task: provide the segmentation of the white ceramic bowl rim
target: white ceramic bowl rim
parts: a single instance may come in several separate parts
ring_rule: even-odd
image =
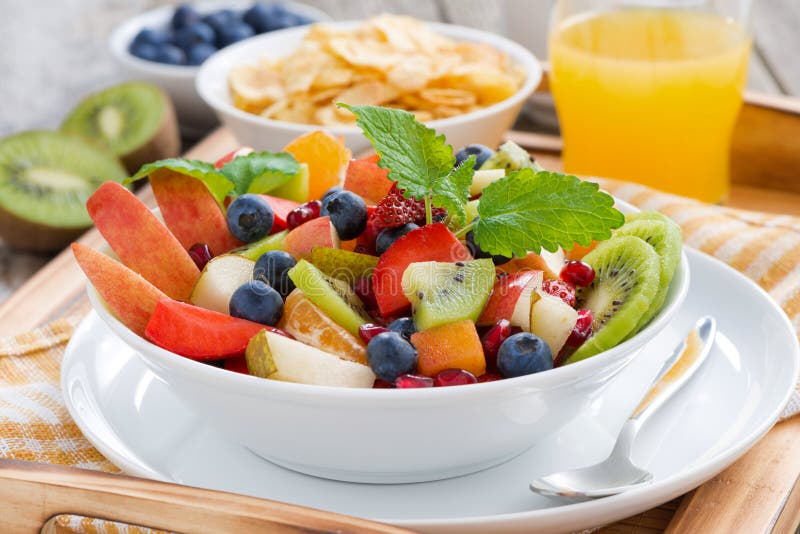
[[[130,53],[129,47],[137,32],[146,27],[163,27],[167,24],[175,9],[175,5],[166,5],[143,12],[127,19],[114,28],[109,37],[108,44],[109,48],[117,59],[127,65],[145,69],[169,77],[191,80],[199,70],[201,66],[187,65],[172,65],[159,63],[138,58]],[[195,2],[191,4],[203,15],[223,8],[242,10],[251,6],[258,0],[214,0],[212,1]],[[288,0],[281,0],[282,4],[286,5],[290,11],[307,16],[319,22],[327,22],[332,19],[324,12],[312,6]],[[268,35],[274,32],[258,35]]]
[[[538,390],[565,384],[600,370],[610,363],[638,349],[649,333],[661,331],[678,311],[688,291],[690,275],[687,256],[682,252],[681,262],[673,279],[667,302],[647,327],[628,340],[608,350],[587,359],[540,373],[496,381],[474,384],[469,387],[431,388],[420,388],[399,390],[383,389],[349,388],[303,384],[271,380],[229,371],[178,355],[160,347],[133,333],[109,312],[96,290],[87,282],[88,295],[94,308],[103,320],[127,343],[141,353],[157,357],[166,366],[174,367],[190,375],[193,380],[230,391],[240,391],[244,388],[268,388],[276,393],[298,394],[298,402],[313,402],[332,396],[342,399],[367,399],[372,403],[381,402],[394,403],[401,398],[409,402],[423,402],[428,400],[487,394],[522,385]],[[632,206],[617,199],[617,206],[628,212],[637,211]]]
[[[424,124],[435,129],[462,122],[488,116],[511,107],[528,97],[539,85],[543,76],[543,68],[535,56],[523,46],[496,34],[453,24],[425,22],[433,31],[454,39],[488,44],[506,54],[526,72],[527,78],[520,88],[510,97],[489,106],[467,113],[448,118],[429,121]],[[361,133],[360,127],[352,126],[330,126],[289,122],[270,119],[238,109],[227,99],[218,99],[214,93],[208,89],[210,73],[220,69],[219,65],[225,65],[229,57],[245,47],[256,47],[261,41],[278,40],[307,32],[308,26],[279,30],[247,39],[227,47],[215,54],[201,66],[196,79],[196,88],[198,93],[207,104],[218,112],[227,114],[254,125],[277,127],[287,131],[294,131],[299,135],[311,128],[323,129],[335,135],[344,135]],[[356,26],[364,21],[323,22],[338,28],[347,28]],[[251,57],[251,62],[267,55],[266,46],[262,46],[257,57]]]

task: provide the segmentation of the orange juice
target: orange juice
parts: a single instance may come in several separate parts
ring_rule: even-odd
[[[729,148],[734,123],[741,105],[751,41],[741,26],[713,14],[693,11],[647,8],[634,8],[576,16],[565,20],[552,31],[549,45],[552,70],[551,83],[564,139],[564,163],[566,172],[624,179],[717,203],[727,195],[729,180]]]

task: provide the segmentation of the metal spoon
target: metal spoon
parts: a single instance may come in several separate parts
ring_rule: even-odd
[[[694,327],[665,362],[643,399],[623,426],[613,450],[608,458],[602,462],[588,467],[554,473],[533,480],[530,484],[530,489],[539,494],[569,497],[596,498],[617,494],[650,482],[654,476],[648,471],[635,465],[631,459],[632,445],[638,432],[648,418],[654,413],[677,391],[686,383],[707,358],[716,334],[716,321],[709,316],[699,319]]]

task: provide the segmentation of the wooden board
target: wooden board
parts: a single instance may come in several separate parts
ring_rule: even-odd
[[[685,497],[605,528],[604,533],[709,532],[792,533],[800,516],[800,490],[796,486],[800,465],[800,416],[777,426],[745,456],[724,472]],[[750,95],[747,109],[756,117],[771,116],[770,124],[782,126],[754,130],[740,127],[734,147],[734,157],[774,163],[775,173],[771,174],[754,164],[733,187],[730,205],[800,215],[800,188],[781,189],[783,168],[800,175],[800,151],[791,151],[791,140],[800,139],[800,104]],[[41,270],[0,307],[0,336],[23,332],[53,319],[78,302],[84,302],[84,278],[68,251],[64,251]],[[548,168],[560,168],[560,140],[556,137],[512,131],[509,136],[524,145]],[[198,159],[213,160],[236,147],[234,138],[226,130],[218,130],[190,151],[187,156]],[[102,239],[93,229],[80,239],[88,245],[97,246]],[[154,200],[146,187],[138,193],[150,205]],[[787,132],[794,132],[794,138],[786,139]]]

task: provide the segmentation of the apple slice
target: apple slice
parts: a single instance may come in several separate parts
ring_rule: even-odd
[[[531,298],[534,293],[542,288],[543,274],[541,270],[530,271],[520,271],[500,278],[495,284],[491,296],[477,322],[478,326],[491,326],[503,319],[509,320],[512,325],[521,326],[525,331],[530,325],[530,316]]]
[[[511,273],[528,270],[542,270],[545,278],[558,279],[565,262],[565,254],[563,250],[559,248],[556,252],[550,252],[543,250],[538,254],[534,253],[528,253],[525,257],[519,258],[515,258],[499,267],[500,270],[507,273]]]
[[[544,340],[550,347],[554,360],[569,337],[578,319],[578,312],[561,299],[541,292],[537,292],[530,310],[530,332]]]
[[[142,277],[119,262],[91,248],[79,243],[72,243],[72,251],[80,267],[111,310],[112,314],[136,334],[143,336],[147,325],[159,300],[168,299],[166,295]]]
[[[264,330],[253,337],[247,346],[246,357],[249,373],[262,378],[315,385],[360,388],[371,388],[375,380],[375,376],[369,366],[341,359],[337,356],[275,333]]]
[[[223,254],[244,244],[230,233],[222,210],[205,185],[198,179],[167,169],[160,169],[150,175],[149,180],[155,197],[166,225],[186,250],[199,243],[206,243],[215,255]]]
[[[220,170],[224,165],[232,161],[236,158],[240,156],[245,156],[253,152],[254,149],[245,145],[226,154],[219,159],[215,163],[215,167]]]
[[[188,358],[202,361],[220,359],[243,355],[250,339],[262,330],[277,331],[271,327],[169,299],[159,300],[145,330],[145,336],[155,344],[165,349]]]
[[[207,263],[190,296],[190,302],[196,306],[221,313],[229,314],[229,302],[234,291],[242,285],[251,280],[255,262],[243,256],[234,254],[229,254],[215,257]]]
[[[94,223],[109,245],[125,265],[142,276],[170,297],[179,300],[187,300],[200,274],[199,269],[181,244],[167,228],[136,196],[116,182],[104,182],[87,201],[87,210]]]
[[[388,177],[388,170],[380,168],[377,164],[377,158],[373,157],[359,159],[354,159],[349,162],[346,173],[343,189],[348,190],[357,194],[363,198],[367,204],[376,204],[388,194],[394,183]]]
[[[313,248],[317,246],[331,248],[339,248],[340,241],[335,229],[331,223],[329,217],[325,216],[314,219],[299,226],[290,231],[286,237],[283,246],[284,250],[293,256],[296,260],[305,259],[310,260]]]
[[[263,194],[258,196],[260,196],[268,202],[273,211],[273,225],[269,235],[275,234],[286,229],[287,228],[286,219],[289,213],[300,205],[299,203],[288,199]]]

